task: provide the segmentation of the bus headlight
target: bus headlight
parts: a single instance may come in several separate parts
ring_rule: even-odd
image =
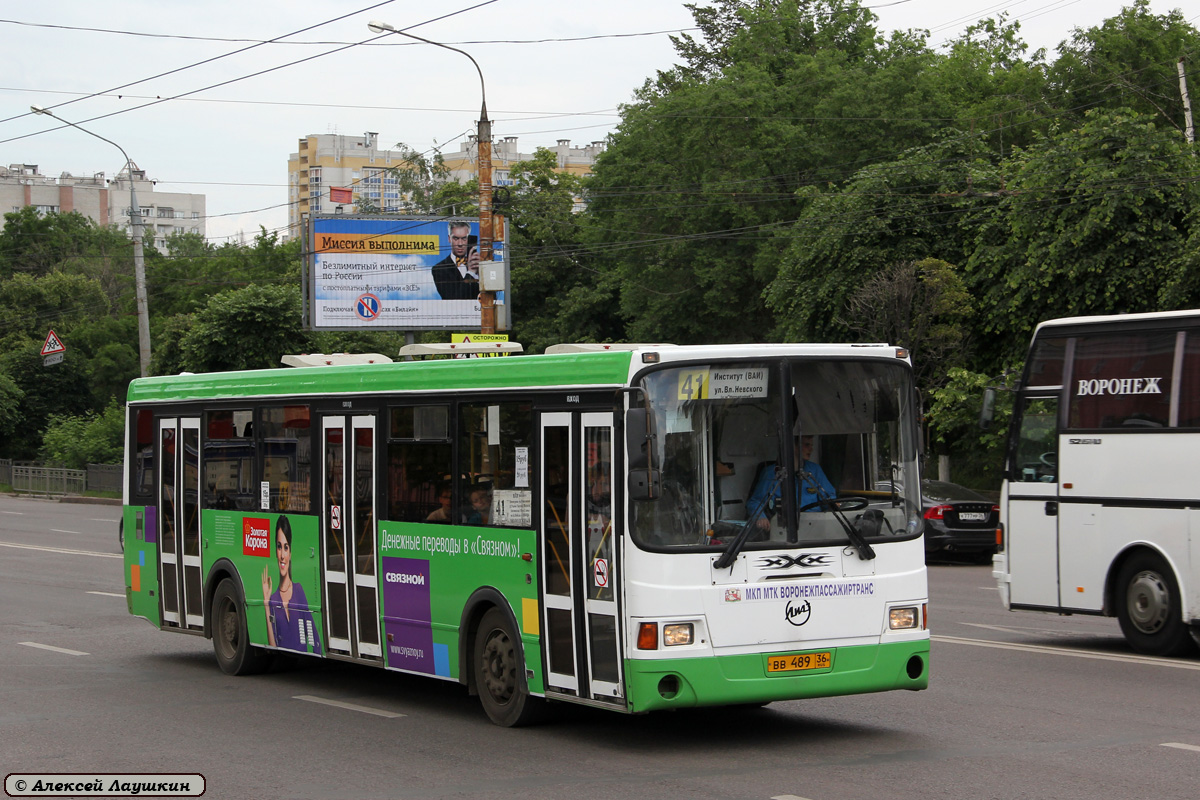
[[[665,646],[689,645],[693,643],[694,639],[694,627],[692,623],[682,623],[678,624],[667,624],[663,626],[663,642]]]
[[[896,630],[915,629],[919,627],[920,616],[918,607],[913,606],[911,607],[897,607],[889,609],[889,629]]]

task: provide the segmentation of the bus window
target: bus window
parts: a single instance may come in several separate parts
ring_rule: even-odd
[[[1179,404],[1177,425],[1181,427],[1200,428],[1200,332],[1187,332],[1182,354],[1182,371],[1179,389]]]
[[[154,461],[153,456],[154,432],[154,423],[153,412],[148,409],[141,409],[136,412],[136,417],[134,450],[136,461],[136,470],[132,492],[134,495],[145,498],[151,496],[154,490]]]
[[[1026,379],[1026,387],[1054,387],[1061,386],[1064,378],[1063,373],[1068,337],[1047,337],[1038,339],[1031,354]]]
[[[1076,344],[1071,377],[1069,427],[1073,429],[1108,429],[1159,428],[1168,426],[1176,335],[1173,331],[1139,333],[1101,334],[1079,337]]]
[[[1038,398],[1025,398],[1020,410],[1020,423],[1013,458],[1013,467],[1010,471],[1009,480],[1020,482],[1054,482],[1056,478],[1057,450],[1057,418],[1058,398]]]
[[[451,443],[449,437],[449,409],[445,406],[410,406],[389,409],[388,476],[388,520],[418,522],[451,522],[450,512],[439,513],[444,507],[440,495],[450,494],[448,507],[453,508]]]
[[[507,508],[503,504],[498,509],[493,501],[496,492],[501,492],[501,499],[506,499],[514,490],[530,494],[528,466],[528,456],[532,439],[532,408],[529,403],[510,402],[504,403],[462,405],[460,410],[458,472],[465,480],[463,504],[459,510],[460,522],[471,525],[529,524],[529,520],[511,520],[502,514],[498,519],[493,512]],[[528,507],[529,502],[527,497],[525,502],[517,507]]]
[[[255,449],[253,437],[245,435],[248,428],[252,428],[252,410],[217,410],[206,413],[206,435],[203,447],[203,509],[256,510],[258,505],[258,495],[254,488],[253,462]]]
[[[295,405],[260,408],[258,430],[262,444],[263,460],[262,481],[270,484],[270,510],[294,513],[309,513],[312,463],[312,452],[310,434],[311,417],[308,405]]]

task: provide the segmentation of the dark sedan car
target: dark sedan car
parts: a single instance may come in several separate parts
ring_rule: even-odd
[[[922,504],[925,523],[924,530],[927,557],[960,555],[987,561],[996,550],[996,530],[999,524],[999,506],[973,490],[953,483],[924,479],[922,483]],[[875,488],[890,491],[890,484],[880,484]]]

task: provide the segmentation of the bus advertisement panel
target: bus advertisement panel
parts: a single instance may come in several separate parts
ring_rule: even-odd
[[[480,251],[477,220],[386,216],[350,217],[314,217],[309,224],[309,264],[306,292],[309,324],[315,329],[353,329],[422,330],[478,327],[480,319]],[[494,248],[494,257],[504,254],[502,241]],[[497,292],[497,305],[504,304],[504,292]]]

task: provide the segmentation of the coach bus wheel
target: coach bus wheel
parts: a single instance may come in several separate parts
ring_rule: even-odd
[[[503,612],[495,607],[483,614],[474,643],[474,659],[475,683],[485,712],[494,723],[507,727],[521,726],[534,721],[540,710],[538,699],[530,697],[523,678],[524,664],[518,653],[518,640]]]
[[[1122,567],[1118,580],[1117,612],[1122,632],[1133,648],[1139,652],[1152,655],[1177,655],[1187,651],[1192,645],[1188,628],[1182,619],[1181,600],[1176,580],[1170,568],[1159,556],[1149,553],[1138,553]]]
[[[239,590],[233,580],[227,578],[221,581],[214,594],[212,609],[213,646],[218,664],[223,672],[232,675],[246,675],[263,671],[269,664],[270,654],[250,644],[244,606]]]

